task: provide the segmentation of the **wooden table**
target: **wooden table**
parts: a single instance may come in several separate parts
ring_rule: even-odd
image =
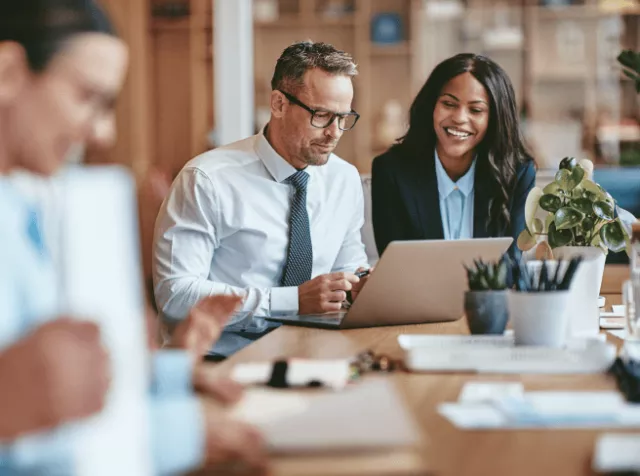
[[[291,475],[364,474],[422,474],[429,473],[455,476],[468,475],[580,475],[593,474],[590,468],[594,444],[601,431],[547,430],[519,431],[460,431],[437,413],[437,404],[448,401],[456,401],[463,385],[470,381],[521,381],[527,390],[612,390],[616,388],[614,380],[606,375],[576,375],[570,376],[524,375],[430,374],[412,374],[403,372],[385,376],[395,383],[422,429],[424,441],[419,450],[363,456],[349,455],[320,458],[274,458],[274,473]],[[460,334],[469,333],[464,319],[450,323],[445,323],[335,331],[282,326],[218,366],[221,373],[227,373],[236,363],[271,360],[282,357],[331,358],[349,357],[367,349],[401,359],[402,353],[397,343],[397,335],[405,333]],[[621,289],[616,282],[625,276],[622,268],[608,269],[603,290]],[[619,304],[620,294],[607,294],[607,305]],[[608,335],[610,341],[620,343],[617,338]]]

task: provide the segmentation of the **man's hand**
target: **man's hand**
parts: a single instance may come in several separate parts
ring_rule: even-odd
[[[369,274],[361,278],[359,282],[353,285],[351,292],[352,300],[354,302],[363,287],[367,282],[371,274],[374,270],[374,268],[367,268],[361,267],[355,272],[357,273],[369,269]]]
[[[225,325],[242,301],[242,297],[230,295],[217,295],[204,298],[190,310],[188,317],[177,325],[172,336],[170,347],[181,348],[192,354],[193,358],[197,361],[208,352],[219,337]]]
[[[92,415],[103,408],[110,381],[110,373],[107,351],[101,346],[99,329],[96,324],[65,318],[61,318],[42,325],[32,333],[0,354],[0,380],[3,384],[3,389],[0,393],[0,439],[11,439],[26,433],[51,428],[63,423]]]
[[[346,298],[346,292],[352,290],[354,284],[357,284],[360,280],[352,273],[339,272],[319,276],[299,286],[298,290],[299,296],[299,314],[308,314],[332,312],[338,312],[342,307],[342,303]]]
[[[263,439],[258,430],[248,424],[233,419],[219,406],[207,399],[200,399],[205,416],[206,432],[206,448],[205,467],[223,467],[227,465],[242,465],[254,471],[265,471],[267,464],[267,455]]]
[[[201,363],[194,366],[193,381],[194,389],[198,392],[202,393],[214,399],[223,405],[229,405],[237,403],[243,395],[243,386],[236,382],[228,378],[218,377],[216,370],[216,366],[210,363]]]

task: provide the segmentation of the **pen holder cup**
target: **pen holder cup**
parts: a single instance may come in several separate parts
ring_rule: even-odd
[[[565,269],[569,259],[580,255],[582,260],[571,283],[570,290],[571,296],[568,309],[568,315],[569,323],[567,327],[568,338],[595,336],[599,333],[599,314],[598,301],[603,277],[606,255],[597,247],[562,247],[553,249],[555,258],[562,260],[561,270]],[[535,276],[539,275],[542,261],[527,261],[528,271]],[[550,274],[555,272],[558,261],[546,261]]]
[[[510,291],[507,298],[510,318],[516,345],[538,346],[560,348],[565,345],[567,336],[567,327],[569,323],[569,317],[567,312],[570,295],[570,291],[528,292]]]

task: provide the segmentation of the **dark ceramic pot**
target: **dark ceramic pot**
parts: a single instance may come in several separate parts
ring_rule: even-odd
[[[467,291],[465,294],[464,306],[467,321],[471,334],[496,334],[500,335],[504,333],[508,319],[507,290],[500,291]]]

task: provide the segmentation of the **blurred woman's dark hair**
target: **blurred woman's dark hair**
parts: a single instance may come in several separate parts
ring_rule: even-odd
[[[532,160],[526,148],[519,126],[518,114],[513,86],[507,74],[498,64],[486,57],[465,52],[449,58],[437,65],[416,97],[410,109],[408,133],[393,146],[404,154],[420,160],[433,155],[436,147],[436,136],[433,119],[434,109],[444,87],[452,78],[467,72],[473,75],[484,87],[490,99],[489,123],[486,135],[476,151],[478,160],[488,162],[490,175],[496,186],[497,193],[491,199],[487,228],[498,235],[503,234],[510,224],[509,199],[516,185],[516,166]]]
[[[30,68],[35,72],[41,72],[64,46],[67,41],[77,34],[88,33],[100,33],[116,36],[115,29],[103,9],[93,0],[0,0],[0,42],[9,41],[19,43],[24,48]]]

